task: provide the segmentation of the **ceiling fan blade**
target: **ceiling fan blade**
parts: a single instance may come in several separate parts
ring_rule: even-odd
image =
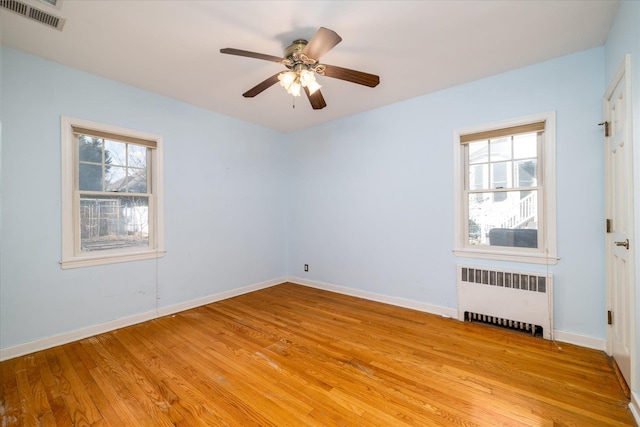
[[[374,87],[378,85],[380,81],[379,76],[367,73],[335,66],[322,64],[326,66],[326,68],[323,75],[328,77],[335,78],[370,87]]]
[[[309,100],[311,105],[314,110],[318,110],[323,108],[327,105],[320,91],[321,90],[317,90],[312,95],[307,87],[305,85],[304,90]]]
[[[270,87],[279,81],[278,78],[279,73],[277,73],[247,91],[243,93],[243,97],[250,98],[254,97]]]
[[[317,60],[342,41],[342,38],[332,30],[322,27],[315,33],[315,34],[305,47],[302,52],[309,57]]]
[[[253,52],[238,49],[230,48],[223,48],[225,49],[220,49],[220,53],[228,54],[259,59],[280,63],[282,61],[281,57]]]

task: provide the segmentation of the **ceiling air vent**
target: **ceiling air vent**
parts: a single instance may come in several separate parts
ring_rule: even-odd
[[[27,3],[19,0],[0,0],[0,8],[6,9],[30,19],[41,23],[49,27],[62,31],[66,19],[58,17],[34,7]]]

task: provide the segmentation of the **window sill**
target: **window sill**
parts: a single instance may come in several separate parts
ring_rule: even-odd
[[[454,249],[453,252],[456,256],[468,258],[474,258],[495,260],[517,262],[548,265],[556,265],[559,259],[556,255],[537,253],[528,253],[504,251],[500,251],[476,249]]]
[[[60,262],[62,269],[69,269],[103,265],[152,259],[161,258],[166,252],[161,250],[157,251],[145,251],[123,254],[78,257],[72,258]]]

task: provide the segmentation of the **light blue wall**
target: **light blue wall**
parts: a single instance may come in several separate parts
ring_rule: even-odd
[[[156,308],[156,286],[158,291],[160,308],[281,277],[286,274],[284,218],[286,201],[285,146],[279,133],[214,113],[9,49],[2,48],[2,79],[0,88],[4,104],[2,133],[3,149],[1,182],[3,187],[2,236],[0,247],[0,347],[4,348],[150,311]],[[61,256],[60,115],[64,115],[164,135],[165,240],[167,253],[162,259],[62,271],[58,263]]]
[[[634,172],[634,183],[635,193],[634,197],[635,217],[635,238],[631,241],[640,242],[640,58],[640,1],[622,1],[606,42],[605,47],[605,73],[607,85],[614,76],[623,59],[625,54],[631,54],[631,87],[632,91],[633,121],[632,125],[634,153],[634,164],[636,168]],[[633,363],[635,367],[635,382],[631,385],[636,394],[640,389],[640,340],[638,336],[640,332],[640,250],[636,249],[635,255],[636,275],[636,314],[635,321],[636,343]]]
[[[555,281],[555,327],[560,330],[601,339],[605,337],[604,305],[603,187],[602,132],[597,125],[602,118],[601,98],[604,90],[603,47],[590,50],[459,86],[295,133],[287,136],[290,151],[289,271],[294,276],[444,307],[456,308],[456,262],[544,272],[547,266],[483,261],[459,258],[453,255],[453,133],[455,129],[555,110],[557,114],[557,225],[559,263],[548,268]],[[311,268],[307,274],[302,270],[305,263]]]
[[[545,272],[546,266],[492,262],[457,258],[452,254],[453,238],[453,129],[554,110],[557,114],[557,147],[558,265],[548,267],[555,278],[555,329],[601,339],[605,337],[602,131],[596,124],[602,119],[601,100],[604,89],[604,48],[598,48],[506,73],[291,134],[284,135],[5,48],[2,52],[3,138],[2,177],[3,194],[2,239],[0,246],[0,348],[8,347],[155,309],[156,287],[163,307],[290,274],[294,276],[450,308],[456,308],[455,264],[462,263]],[[161,134],[165,137],[165,219],[167,255],[160,260],[60,271],[60,114]],[[304,263],[311,265],[308,273],[301,271]]]

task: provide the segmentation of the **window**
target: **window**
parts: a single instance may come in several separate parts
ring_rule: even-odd
[[[62,250],[62,269],[155,258],[163,255],[163,240],[161,162],[162,140],[160,136],[67,117],[62,117]]]
[[[546,113],[539,115],[456,131],[454,136],[455,178],[455,232],[454,253],[460,256],[537,263],[557,263],[555,228],[555,113]]]

